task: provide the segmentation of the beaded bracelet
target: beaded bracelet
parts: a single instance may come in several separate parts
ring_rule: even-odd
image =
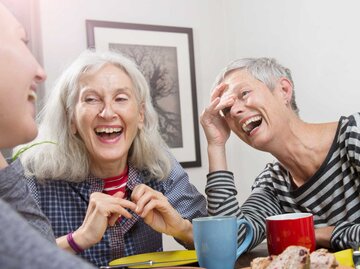
[[[73,232],[70,232],[66,237],[67,241],[70,246],[76,253],[80,253],[84,251],[74,240],[73,237]]]

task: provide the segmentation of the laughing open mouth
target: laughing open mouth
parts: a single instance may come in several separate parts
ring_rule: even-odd
[[[123,128],[95,128],[95,131],[96,135],[101,137],[105,139],[112,139],[117,137],[121,135],[123,131]]]
[[[262,123],[262,117],[260,116],[256,116],[247,120],[242,126],[243,131],[250,135],[250,133]]]
[[[35,91],[31,90],[29,93],[28,98],[28,100],[35,103],[37,99],[37,95]]]

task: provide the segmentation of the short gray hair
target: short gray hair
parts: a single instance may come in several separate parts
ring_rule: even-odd
[[[292,96],[290,102],[292,110],[297,114],[299,114],[299,109],[296,102],[295,98],[294,83],[292,78],[290,69],[283,66],[278,63],[275,59],[262,57],[263,58],[248,58],[238,59],[231,62],[219,73],[215,80],[213,88],[218,85],[224,80],[225,76],[231,72],[236,70],[240,70],[244,69],[248,71],[253,77],[262,82],[271,90],[275,89],[276,80],[282,77],[284,77],[288,79],[292,85],[293,89]]]
[[[38,180],[51,179],[63,179],[71,181],[82,181],[90,174],[90,164],[88,152],[83,141],[71,132],[71,123],[80,88],[79,81],[84,73],[96,70],[107,64],[112,64],[118,67],[128,75],[133,83],[138,106],[143,105],[144,111],[144,127],[139,130],[129,151],[128,161],[136,168],[142,171],[150,178],[163,179],[169,175],[171,168],[171,158],[167,147],[159,132],[158,116],[152,104],[149,87],[145,78],[134,62],[119,53],[107,51],[103,52],[97,52],[88,49],[80,55],[62,74],[53,88],[45,105],[38,117],[39,127],[39,135],[32,143],[48,140],[56,142],[58,145],[45,144],[33,147],[29,150],[24,152],[20,157],[28,176],[35,176]]]

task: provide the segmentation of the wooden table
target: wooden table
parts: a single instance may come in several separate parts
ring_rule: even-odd
[[[235,269],[241,269],[239,268],[249,267],[252,260],[257,257],[263,257],[268,256],[267,244],[266,243],[262,243],[256,247],[249,252],[242,254],[238,259],[235,265]]]

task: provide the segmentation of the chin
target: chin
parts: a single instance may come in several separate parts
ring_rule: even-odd
[[[26,131],[26,133],[24,130],[24,136],[22,138],[23,140],[21,144],[27,143],[31,141],[36,138],[37,134],[38,134],[38,130],[36,126],[33,127],[35,128],[32,128]]]

